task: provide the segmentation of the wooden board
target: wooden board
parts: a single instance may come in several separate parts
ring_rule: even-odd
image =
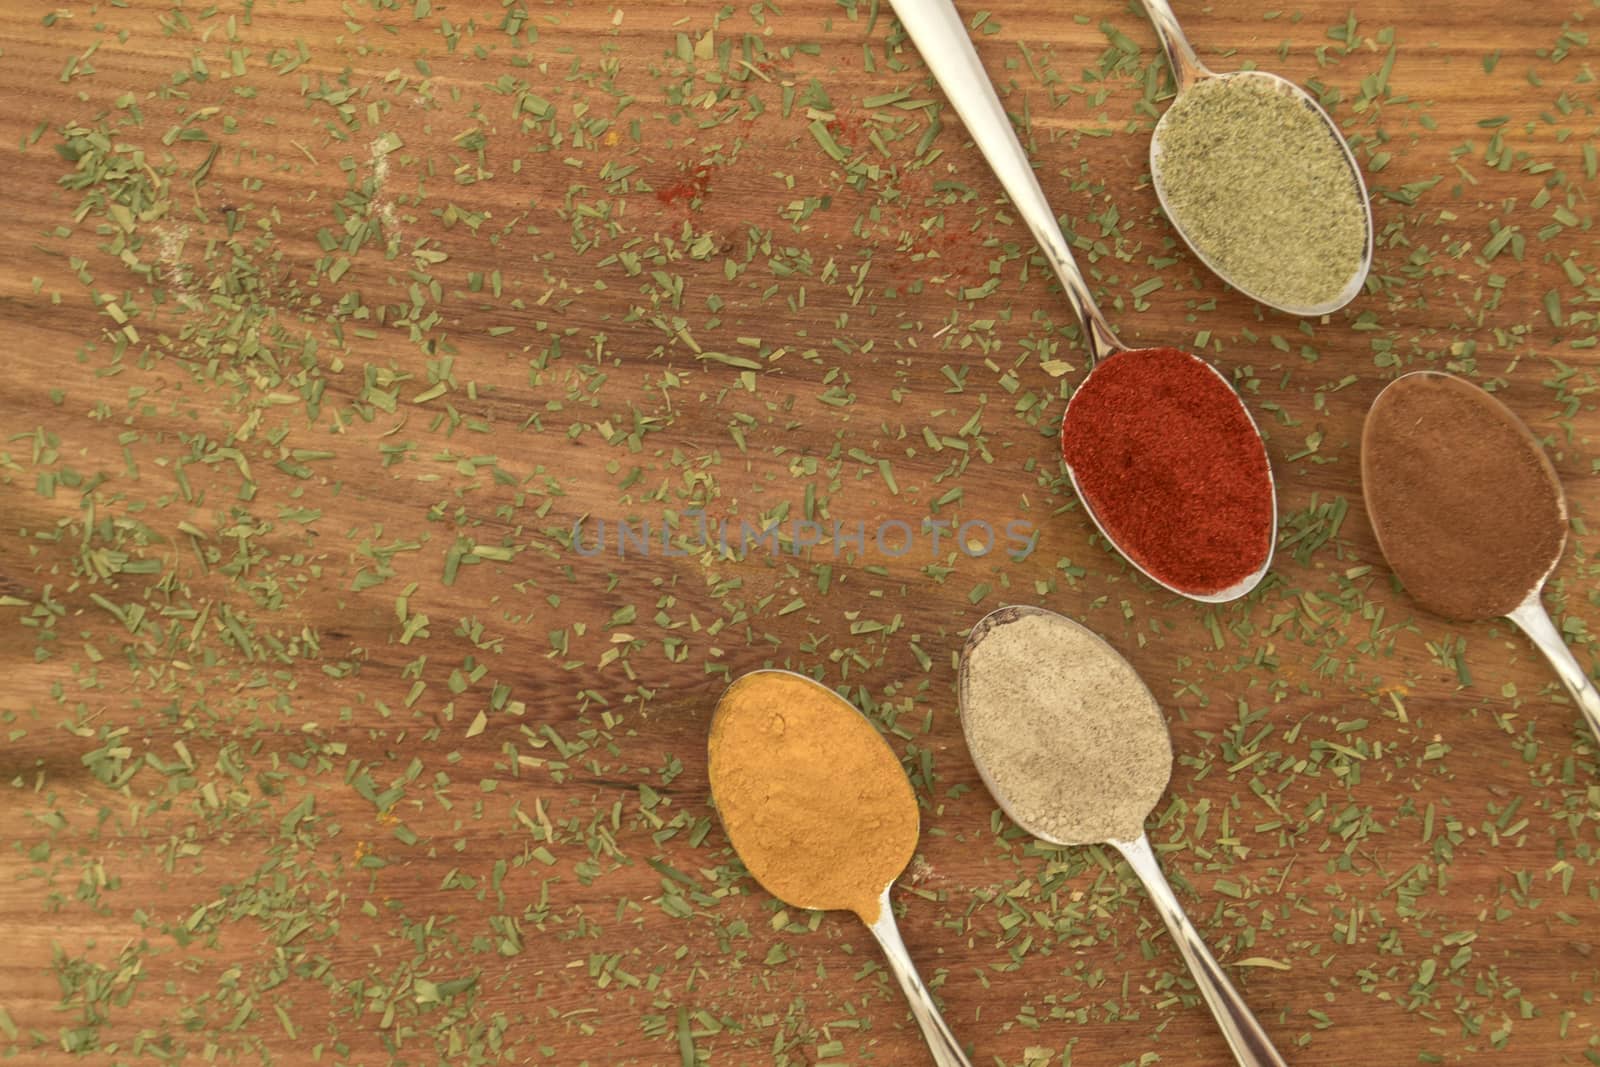
[[[1450,367],[1493,387],[1543,437],[1569,491],[1575,529],[1547,600],[1591,672],[1595,608],[1595,90],[1589,8],[1481,2],[1189,6],[1179,14],[1209,63],[1274,69],[1323,93],[1367,168],[1380,236],[1370,291],[1324,322],[1263,312],[1199,269],[1158,215],[1144,160],[1165,74],[1147,22],[1116,3],[962,5],[1108,314],[1128,341],[1194,345],[1236,380],[1269,435],[1284,522],[1273,578],[1247,601],[1208,610],[1159,592],[1093,538],[1062,474],[1053,435],[1084,361],[1059,287],[883,6],[803,0],[787,4],[125,3],[0,10],[6,372],[0,391],[0,649],[9,683],[0,702],[0,1055],[35,1064],[93,1048],[108,1062],[921,1063],[921,1040],[866,931],[850,917],[785,911],[742,874],[708,806],[703,737],[715,696],[740,671],[786,665],[839,687],[892,735],[924,806],[921,850],[897,893],[905,939],[977,1064],[1216,1064],[1228,1055],[1150,905],[1107,852],[1035,848],[999,817],[964,753],[952,661],[973,621],[1004,602],[1042,603],[1087,622],[1131,658],[1166,706],[1179,761],[1149,830],[1188,910],[1292,1063],[1448,1063],[1503,1049],[1502,1063],[1600,1062],[1596,749],[1545,664],[1508,625],[1453,626],[1416,610],[1388,577],[1361,509],[1356,444],[1365,406],[1403,368]],[[740,544],[740,529],[805,519],[829,534],[818,544]],[[976,539],[931,544],[935,519]],[[1008,522],[1033,546],[1010,554]]]

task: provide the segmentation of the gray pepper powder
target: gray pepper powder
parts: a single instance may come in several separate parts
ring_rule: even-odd
[[[1147,815],[1159,800],[1170,777],[1172,754],[1165,718],[1152,695],[1129,663],[1093,632],[1059,615],[1021,610],[1014,619],[999,622],[969,649],[962,676],[961,709],[964,730],[971,754],[993,790],[1023,828],[1055,843],[1079,844],[1139,838]]]

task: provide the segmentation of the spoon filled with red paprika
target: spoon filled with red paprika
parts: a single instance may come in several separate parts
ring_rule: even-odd
[[[1067,472],[1094,524],[1140,572],[1167,589],[1203,603],[1225,602],[1247,594],[1260,582],[1272,560],[1277,518],[1274,482],[1260,431],[1229,380],[1196,355],[1172,347],[1132,348],[1120,341],[1097,306],[952,0],[891,0],[897,16],[1047,258],[1083,328],[1091,370],[1069,401],[1063,418],[1061,445]]]

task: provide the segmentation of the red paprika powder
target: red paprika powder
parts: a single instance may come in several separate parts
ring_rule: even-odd
[[[1188,594],[1207,595],[1222,592],[1254,575],[1269,560],[1275,531],[1275,501],[1265,449],[1247,412],[1231,387],[1202,360],[1175,348],[1121,351],[1099,364],[1072,396],[1062,427],[1062,449],[1081,496],[1103,528],[1128,558],[1161,582]]]

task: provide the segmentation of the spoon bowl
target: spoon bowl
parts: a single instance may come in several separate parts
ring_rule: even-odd
[[[1121,854],[1148,891],[1237,1061],[1244,1067],[1285,1067],[1270,1038],[1204,943],[1165,878],[1142,824],[1165,790],[1173,759],[1162,712],[1132,667],[1106,642],[1078,623],[1042,608],[1014,604],[989,613],[972,628],[962,653],[958,675],[963,728],[975,766],[998,806],[1017,826],[1053,845],[1109,844]],[[1015,677],[1039,670],[1039,648],[1031,647],[1006,654],[990,643],[996,635],[1019,625],[1058,654],[1074,653],[1099,660],[1101,679],[1073,693],[1071,684],[1050,691],[1043,683],[1015,690]],[[1108,790],[1109,813],[1079,810],[1056,822],[1018,801],[1022,796],[1077,796],[1087,789]],[[1106,685],[1119,687],[1133,710],[1110,723],[1076,721],[1070,738],[1045,737],[1052,726],[1063,726],[1061,707],[1081,716],[1090,713],[1090,703],[1107,699]],[[1011,709],[1031,712],[1030,727],[1007,731],[999,748],[994,731],[976,722],[976,693],[985,692]],[[1052,740],[1076,741],[1080,733],[1095,740],[1098,755],[1141,762],[1138,768],[1096,766],[1097,759],[1083,757],[1070,743],[1052,744]],[[1003,764],[991,765],[990,756],[1002,754]]]
[[[1142,0],[1163,50],[1173,70],[1178,95],[1155,126],[1150,145],[1151,180],[1164,213],[1191,250],[1215,274],[1236,289],[1260,303],[1294,315],[1312,317],[1330,313],[1348,304],[1361,292],[1372,265],[1374,242],[1372,211],[1362,171],[1332,116],[1308,93],[1296,83],[1266,71],[1213,72],[1200,61],[1182,31],[1168,0]],[[1318,118],[1328,141],[1319,149],[1338,156],[1362,212],[1362,250],[1353,271],[1338,290],[1324,299],[1300,302],[1287,300],[1257,282],[1229,270],[1216,254],[1215,234],[1198,234],[1192,225],[1186,225],[1182,212],[1175,209],[1174,194],[1163,167],[1163,134],[1171,129],[1169,122],[1186,94],[1205,81],[1213,84],[1213,90],[1254,88],[1289,97]],[[1267,164],[1281,168],[1293,161],[1272,158]],[[1284,241],[1303,239],[1303,235],[1284,233]]]
[[[1116,512],[1145,516],[1144,521],[1187,523],[1198,533],[1219,521],[1216,498],[1195,497],[1192,507],[1173,515],[1153,514],[1138,486],[1090,485],[1069,457],[1074,404],[1093,390],[1118,361],[1153,358],[1161,349],[1126,349],[1097,364],[1069,400],[1062,421],[1062,449],[1069,480],[1094,525],[1140,573],[1165,589],[1201,603],[1213,604],[1233,601],[1253,591],[1270,569],[1275,549],[1277,517],[1275,482],[1256,421],[1224,375],[1213,366],[1189,353],[1182,353],[1207,374],[1206,383],[1221,385],[1214,395],[1231,400],[1230,415],[1246,424],[1256,448],[1238,454],[1218,452],[1183,457],[1181,463],[1195,463],[1198,469],[1190,473],[1215,485],[1221,474],[1228,473],[1247,479],[1264,474],[1264,493],[1254,506],[1269,516],[1259,547],[1259,564],[1218,588],[1201,583],[1198,573],[1192,584],[1180,582],[1147,565],[1137,538],[1117,529]],[[1108,427],[1097,426],[1086,436],[1087,446],[1103,456],[1129,450]],[[1101,462],[1094,469],[1117,469],[1118,465]],[[1222,525],[1232,526],[1231,518]]]
[[[757,881],[777,898],[796,908],[853,911],[871,930],[905,996],[937,1067],[973,1067],[920,977],[897,930],[889,891],[914,854],[919,820],[915,796],[895,754],[866,716],[834,691],[805,676],[785,670],[758,670],[739,677],[724,691],[713,714],[708,747],[708,777],[720,819],[732,845]],[[751,745],[768,745],[796,751],[836,744],[849,734],[862,745],[869,766],[855,767],[857,791],[840,791],[827,781],[809,780],[799,771],[769,779],[757,779],[740,760]],[[819,838],[812,819],[801,825],[784,817],[793,806],[801,804],[841,822],[848,818],[869,775],[881,775],[891,795],[873,798],[902,809],[897,813],[912,826],[910,836],[877,841],[829,832]],[[821,701],[824,722],[809,722],[783,713],[783,707],[802,697]],[[878,883],[867,889],[839,880],[838,870],[845,865],[868,867],[863,876]],[[797,853],[815,865],[811,879],[797,878],[789,867]],[[768,863],[773,852],[782,858]]]
[[[1111,356],[1154,349],[1131,349],[1120,341],[1097,305],[1033,171],[1032,166],[978,56],[962,19],[951,0],[891,0],[895,13],[1031,233],[1061,285],[1082,327],[1091,371],[1079,388],[1080,394]],[[1207,603],[1231,600],[1252,590],[1270,566],[1270,543],[1276,540],[1276,508],[1274,499],[1268,549],[1258,567],[1251,557],[1252,571],[1223,589],[1187,589],[1165,582],[1135,560],[1140,570],[1173,592]],[[1139,554],[1137,547],[1128,545],[1087,496],[1079,477],[1069,466],[1069,475],[1101,533],[1127,557]],[[1249,418],[1261,465],[1267,470],[1266,489],[1271,494],[1270,464],[1255,421]],[[1232,402],[1244,406],[1235,393]]]

